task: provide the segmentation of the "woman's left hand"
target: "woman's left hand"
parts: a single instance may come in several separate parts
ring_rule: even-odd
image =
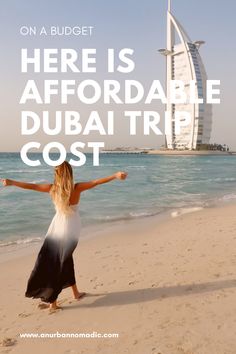
[[[11,180],[7,179],[0,179],[0,180],[4,187],[5,186],[10,186],[11,184]]]

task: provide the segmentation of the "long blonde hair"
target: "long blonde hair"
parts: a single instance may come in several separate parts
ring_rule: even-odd
[[[66,161],[65,161],[60,165],[55,167],[54,172],[54,182],[51,188],[50,193],[55,206],[56,210],[59,210],[65,213],[69,213],[71,212],[70,201],[71,194],[74,188],[73,171],[71,165]]]

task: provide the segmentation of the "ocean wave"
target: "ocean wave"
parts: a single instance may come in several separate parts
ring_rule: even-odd
[[[24,171],[32,173],[44,172],[47,172],[51,170],[52,169],[36,169],[38,170],[31,169],[27,169]]]
[[[35,184],[40,183],[46,183],[46,180],[42,179],[38,179],[40,180],[34,180],[29,183],[37,183]]]
[[[5,170],[5,173],[22,173],[26,172],[26,170],[18,169],[16,170]]]
[[[42,241],[42,238],[38,237],[32,237],[30,238],[25,238],[9,241],[3,242],[5,241],[0,242],[0,247],[4,247],[8,246],[19,245],[25,244],[36,243]]]
[[[5,173],[30,173],[34,174],[32,173],[47,172],[51,170],[49,169],[36,169],[38,170],[30,169],[13,169],[9,170],[5,170]]]
[[[129,165],[124,167],[126,168],[133,169],[131,168],[136,169],[142,169],[142,170],[147,168],[147,166],[137,165]]]
[[[111,216],[109,215],[103,216],[99,216],[95,218],[94,217],[94,221],[99,222],[110,222],[121,221],[130,220],[134,219],[147,217],[154,216],[160,214],[160,211],[151,212],[145,211],[141,212],[131,212],[124,215]]]
[[[118,164],[106,164],[100,163],[99,166],[102,167],[116,167],[120,165]]]
[[[129,213],[131,217],[131,218],[135,218],[144,217],[154,216],[160,213],[161,212],[131,212]]]
[[[171,217],[174,218],[178,217],[185,214],[190,213],[196,212],[205,209],[202,207],[190,207],[188,208],[181,208],[180,210],[172,211],[171,213]]]
[[[105,216],[95,217],[94,220],[96,222],[110,222],[121,221],[128,220],[132,219],[132,216],[131,215],[119,216],[110,216],[109,215]]]
[[[220,201],[228,201],[235,200],[236,198],[236,194],[232,193],[233,194],[227,194],[220,198]]]
[[[236,178],[232,177],[215,177],[217,178],[209,179],[206,181],[213,182],[236,182]]]

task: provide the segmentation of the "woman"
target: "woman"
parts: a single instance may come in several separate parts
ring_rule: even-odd
[[[57,300],[58,296],[62,289],[71,286],[75,300],[79,299],[86,294],[79,291],[76,285],[73,260],[72,255],[77,245],[81,228],[80,217],[78,207],[81,193],[98,185],[106,183],[116,179],[124,180],[128,174],[124,172],[117,172],[113,175],[99,179],[74,184],[72,166],[66,161],[54,169],[54,184],[38,184],[28,183],[7,179],[1,179],[4,186],[14,186],[35,191],[49,193],[55,205],[56,213],[52,220],[39,253],[34,267],[29,278],[25,295],[26,297],[39,298],[44,302],[50,303],[49,308],[53,310],[58,309]]]

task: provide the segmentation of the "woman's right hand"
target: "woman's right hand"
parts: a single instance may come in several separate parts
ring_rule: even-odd
[[[123,171],[119,171],[115,173],[116,178],[121,180],[125,180],[128,174],[128,173]]]
[[[10,186],[11,184],[11,180],[7,179],[0,179],[0,180],[4,187],[6,186]]]

